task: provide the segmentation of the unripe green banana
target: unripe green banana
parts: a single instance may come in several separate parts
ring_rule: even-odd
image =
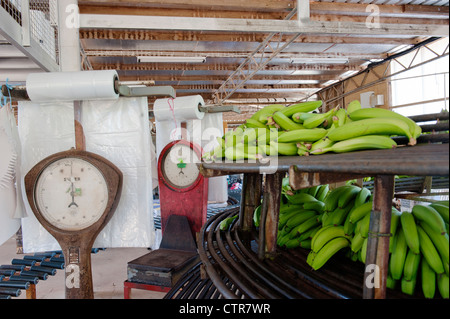
[[[278,151],[274,146],[270,145],[266,145],[262,144],[264,145],[259,145],[259,148],[264,155],[269,156],[276,156],[278,155]]]
[[[325,202],[324,201],[329,191],[329,184],[324,184],[326,185],[321,185],[319,190],[316,196],[316,199],[321,202]]]
[[[397,232],[396,239],[394,244],[394,248],[389,260],[389,268],[391,275],[393,279],[400,280],[402,276],[405,261],[408,247],[406,241],[405,237],[401,228],[399,228]]]
[[[331,146],[313,151],[309,152],[312,154],[322,154],[328,152],[343,153],[361,150],[376,149],[389,149],[394,148],[398,145],[394,140],[386,136],[376,135],[366,135],[362,136],[359,136],[336,142]],[[330,135],[327,136],[330,137]]]
[[[331,147],[334,143],[334,142],[329,139],[329,138],[325,136],[325,137],[319,140],[318,140],[312,144],[310,151],[322,150],[322,149]]]
[[[267,146],[270,142],[271,141],[276,141],[278,138],[278,130],[272,128],[272,129],[267,128],[265,129],[259,129],[261,128],[257,129],[257,139],[258,145],[262,145],[267,144]]]
[[[419,205],[413,205],[412,212],[416,220],[418,220],[422,223],[426,223],[435,231],[443,235],[446,233],[445,223],[441,215],[433,208],[429,206]]]
[[[279,135],[278,142],[286,143],[309,142],[314,142],[319,140],[327,135],[327,130],[322,128],[316,128],[312,129],[299,129],[285,132]]]
[[[365,108],[352,112],[348,115],[353,121],[357,121],[370,118],[396,118],[401,120],[405,122],[408,126],[412,136],[417,139],[421,134],[422,131],[419,125],[417,125],[414,121],[409,118],[402,115],[391,110],[379,108]]]
[[[401,291],[406,294],[410,295],[414,295],[415,287],[417,282],[416,278],[410,279],[412,280],[407,280],[404,278],[402,278],[401,281]]]
[[[262,208],[260,204],[255,210],[253,216],[253,220],[255,227],[259,227],[260,223],[261,210]]]
[[[246,127],[249,128],[266,128],[268,127],[264,124],[255,119],[249,118],[250,119],[246,119],[245,124]]]
[[[411,279],[416,277],[420,263],[421,258],[421,254],[420,253],[416,254],[410,249],[409,248],[406,258],[403,271],[403,277],[407,280],[411,280]]]
[[[354,207],[350,212],[350,222],[354,224],[360,220],[365,216],[370,213],[372,209],[373,203],[374,202],[370,201],[366,203],[365,203],[360,206],[354,206]]]
[[[284,247],[286,247],[288,249],[292,249],[300,246],[300,241],[296,238],[292,238],[294,239],[289,239],[288,241],[284,243]]]
[[[294,122],[302,124],[305,120],[309,118],[315,116],[313,115],[317,113],[296,112],[298,113],[293,114],[292,117],[291,117]]]
[[[391,213],[391,218],[390,233],[391,235],[389,243],[389,252],[392,253],[395,240],[395,237],[400,221],[401,212],[396,209],[393,207],[392,206]]]
[[[352,100],[347,106],[347,113],[349,113],[349,114],[357,110],[359,110],[361,109],[361,105],[359,100]]]
[[[310,249],[311,247],[311,239],[305,239],[301,241],[300,242],[300,247],[304,248],[305,249]]]
[[[309,219],[315,216],[317,214],[313,211],[306,211],[295,215],[288,219],[285,225],[287,231],[289,231],[289,232],[294,228],[308,219]]]
[[[303,122],[303,126],[308,129],[316,128],[326,121],[330,121],[333,116],[334,116],[338,109],[338,107],[332,109],[325,113],[312,113],[316,115],[310,117]]]
[[[361,235],[363,238],[367,238],[368,236],[370,225],[371,214],[367,214],[359,221],[360,225],[360,231]]]
[[[390,289],[395,289],[396,285],[396,283],[397,281],[392,278],[389,272],[388,271],[386,282],[386,287]]]
[[[338,202],[338,206],[339,208],[343,208],[351,201],[356,197],[359,192],[360,192],[361,188],[355,185],[353,185],[354,187],[347,188],[347,189],[342,192],[339,198]]]
[[[355,204],[354,202],[355,207],[360,206],[368,201],[371,195],[371,191],[368,189],[364,187],[362,187],[360,191],[356,197],[355,198]]]
[[[436,289],[436,274],[431,268],[427,262],[425,258],[422,258],[421,263],[421,275],[422,291],[425,298],[430,299],[434,298],[435,293]]]
[[[331,224],[336,226],[341,225],[343,225],[350,211],[353,207],[353,202],[352,202],[347,205],[341,208],[340,207],[336,208],[331,217]]]
[[[282,214],[280,212],[279,216],[278,227],[280,231],[285,225],[288,220],[295,215],[296,215],[304,211],[305,210],[301,209],[295,208],[297,209],[292,209]]]
[[[409,145],[416,145],[416,139],[412,135],[407,124],[399,118],[370,118],[344,124],[344,125],[329,132],[328,136],[331,140],[336,142],[367,135],[396,135],[407,136],[409,139]]]
[[[300,234],[299,234],[298,238],[301,242],[302,241],[306,239],[310,239],[312,238],[312,234],[315,234],[321,226],[319,225],[315,225],[317,226],[312,227],[306,231]]]
[[[429,206],[434,209],[440,214],[443,219],[445,223],[449,223],[449,207],[438,203],[432,203],[434,204],[430,204]]]
[[[355,253],[359,252],[363,244],[364,240],[364,239],[359,232],[355,232],[355,234],[351,241],[351,250]]]
[[[317,270],[320,268],[335,254],[340,250],[351,245],[348,239],[344,237],[338,237],[331,240],[324,245],[316,254],[312,263],[312,269]]]
[[[416,222],[414,217],[412,213],[408,212],[403,212],[400,219],[404,235],[408,246],[411,251],[415,254],[419,254],[420,252],[420,248],[419,239],[417,231]]]
[[[427,261],[431,268],[438,274],[442,274],[444,271],[444,267],[441,258],[432,241],[430,238],[420,225],[418,225],[417,228],[419,236],[420,244],[420,249],[423,256]]]
[[[255,146],[251,146],[246,144],[239,144],[235,146],[227,147],[225,150],[225,157],[229,160],[233,160],[250,159],[254,160],[263,158],[262,157],[259,148]]]
[[[229,217],[221,221],[220,225],[219,226],[220,230],[224,231],[228,229],[232,223],[238,216],[239,215],[234,215],[236,216]]]
[[[331,227],[334,227],[332,226],[324,226],[326,227],[321,227],[315,234],[312,238],[312,247],[314,247],[315,243],[314,243],[315,241],[318,237],[323,232],[327,229]]]
[[[260,119],[260,117],[265,115],[266,116],[270,115],[275,112],[277,111],[285,108],[285,106],[280,104],[271,104],[273,105],[268,105],[254,113],[251,117],[251,119],[256,120]]]
[[[245,144],[251,144],[256,141],[257,137],[257,129],[253,128],[246,128],[241,136],[241,138],[240,143]]]
[[[294,114],[300,112],[310,112],[315,110],[320,107],[321,107],[323,102],[321,100],[317,101],[312,101],[304,102],[292,105],[291,105],[280,110],[278,110],[288,117],[290,117]]]
[[[293,195],[285,195],[287,199],[290,203],[297,204],[303,204],[307,202],[314,202],[318,201],[316,198],[306,193],[297,193]]]
[[[364,238],[363,244],[362,244],[360,252],[361,254],[361,260],[365,265],[366,259],[367,250],[368,242],[368,238]]]
[[[345,185],[336,188],[330,191],[327,196],[324,200],[325,205],[325,211],[330,212],[335,210],[338,206],[339,199],[342,193],[350,188],[354,188],[358,186],[350,185]]]
[[[296,130],[300,129],[304,129],[303,125],[300,124],[295,122],[287,116],[282,113],[283,112],[277,111],[279,112],[275,112],[272,116],[274,122],[280,126],[283,130],[288,131]]]
[[[321,213],[323,212],[325,208],[325,204],[321,201],[318,200],[314,202],[308,202],[304,203],[303,207],[306,209],[311,210],[313,210],[317,212],[317,213]]]
[[[336,127],[339,127],[345,124],[347,116],[347,112],[344,108],[340,108],[335,114],[335,117],[337,117]]]
[[[348,213],[343,226],[346,235],[352,235],[354,231],[355,225],[356,224],[351,223],[350,220],[350,213]]]
[[[333,239],[337,237],[347,237],[344,230],[342,226],[326,226],[323,231],[318,231],[314,237],[312,239],[311,248],[314,252],[318,252],[326,243]]]
[[[441,274],[439,275],[438,276],[437,283],[438,289],[442,298],[445,299],[449,299],[449,276],[446,274]]]
[[[297,144],[295,143],[286,143],[271,141],[270,144],[274,149],[276,149],[278,154],[288,156],[292,156],[297,155],[298,149]]]
[[[315,257],[316,253],[311,250],[310,251],[309,253],[308,253],[306,261],[308,265],[312,266],[313,261]]]
[[[438,252],[441,257],[442,261],[444,265],[449,263],[449,236],[446,232],[445,234],[440,234],[434,231],[429,225],[425,223],[421,223],[421,225],[420,225],[425,232],[429,237],[433,243],[434,246]]]
[[[295,227],[293,229],[291,232],[291,236],[298,236],[301,234],[302,234],[311,229],[319,224],[315,215],[302,222]]]

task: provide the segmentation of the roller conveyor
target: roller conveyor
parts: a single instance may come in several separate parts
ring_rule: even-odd
[[[58,270],[64,269],[64,257],[61,251],[53,251],[51,252],[38,253],[31,255],[26,255],[21,259],[15,258],[11,261],[11,265],[0,265],[0,299],[9,299],[20,296],[23,290],[26,291],[28,299],[34,299],[30,296],[35,296],[36,285],[42,280],[47,280],[51,276],[55,276]],[[90,252],[94,254],[104,249],[100,248],[93,248]]]

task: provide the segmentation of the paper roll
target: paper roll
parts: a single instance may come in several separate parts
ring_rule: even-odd
[[[69,72],[33,73],[29,74],[26,81],[27,92],[32,102],[66,101],[85,100],[93,100],[118,99],[119,95],[115,90],[114,83],[118,78],[118,73],[114,70],[107,70],[103,71],[91,71]]]
[[[199,110],[199,105],[203,106],[205,104],[203,99],[201,95],[191,96],[179,97],[175,99],[157,99],[154,103],[153,110],[155,117],[156,121],[182,121],[198,119],[203,119],[205,113]]]

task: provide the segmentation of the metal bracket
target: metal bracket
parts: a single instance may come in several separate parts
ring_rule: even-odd
[[[144,86],[133,86],[123,85],[119,81],[118,91],[121,96],[133,97],[146,96],[169,96],[175,99],[176,95],[175,89],[171,86],[154,86],[150,87]]]
[[[242,112],[241,111],[238,106],[234,105],[206,105],[204,106],[199,106],[199,110],[200,112],[209,113],[213,113],[230,112],[234,112],[239,114]]]

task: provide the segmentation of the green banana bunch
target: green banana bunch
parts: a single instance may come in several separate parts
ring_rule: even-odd
[[[407,212],[403,212],[400,219],[401,221],[402,228],[407,244],[410,250],[415,254],[420,254],[420,249],[419,238],[416,225],[416,222],[412,213]]]
[[[285,115],[285,116],[290,117],[296,113],[302,112],[304,113],[313,111],[320,107],[321,107],[323,102],[320,100],[316,101],[312,101],[304,102],[292,105],[289,106],[279,110],[281,112]]]
[[[376,149],[389,149],[394,148],[398,145],[394,140],[386,136],[378,135],[365,135],[363,136],[359,136],[342,140],[337,142],[335,141],[331,146],[322,148],[314,149],[316,150],[309,152],[312,154],[323,154],[328,152],[343,153],[361,150]],[[333,138],[338,138],[331,134],[340,128],[338,128],[328,134],[328,138],[331,140],[333,139],[329,136],[333,136]],[[342,129],[345,125],[341,127]]]
[[[263,123],[255,119],[249,118],[250,119],[246,119],[245,124],[246,127],[249,128],[266,128],[267,126]]]
[[[225,149],[225,158],[229,160],[233,160],[252,159],[252,160],[261,159],[262,157],[260,149],[256,146],[254,146],[246,144],[236,144],[238,145],[227,147]]]
[[[411,119],[393,111],[387,109],[377,108],[366,108],[362,109],[356,110],[350,113],[348,117],[354,121],[357,121],[370,118],[395,118],[399,119],[403,121],[408,125],[411,135],[415,138],[419,137],[422,131],[421,127],[412,120]]]
[[[409,127],[403,120],[396,118],[371,118],[351,122],[334,129],[328,133],[328,138],[331,140],[336,142],[366,135],[397,135],[409,137],[409,145],[415,145],[416,141],[409,129]]]

